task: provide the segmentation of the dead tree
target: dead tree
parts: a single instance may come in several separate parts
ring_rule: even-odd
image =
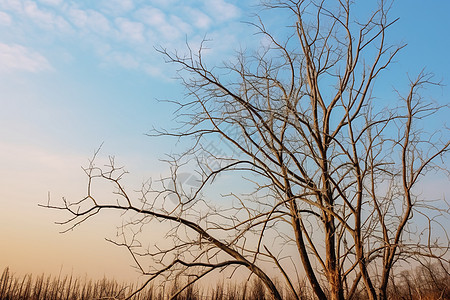
[[[123,240],[113,242],[127,248],[142,272],[149,276],[149,282],[158,278],[185,278],[185,283],[174,296],[190,285],[217,271],[244,269],[261,280],[273,299],[282,299],[282,293],[274,282],[275,278],[283,279],[291,297],[301,299],[296,271],[303,273],[316,297],[320,299],[350,299],[357,294],[366,294],[369,299],[386,299],[389,279],[398,262],[428,257],[448,262],[448,240],[442,233],[440,241],[433,236],[433,228],[439,224],[439,217],[448,218],[447,203],[428,201],[426,193],[418,194],[421,178],[432,170],[448,176],[445,158],[449,145],[447,128],[428,132],[424,125],[425,120],[446,107],[430,102],[419,93],[424,86],[435,85],[430,74],[423,72],[411,80],[408,92],[395,92],[387,102],[386,93],[380,94],[375,79],[383,75],[403,46],[388,45],[386,36],[397,20],[388,16],[390,4],[383,0],[374,12],[360,17],[354,14],[351,1],[286,1],[264,2],[265,8],[279,12],[288,12],[293,19],[288,37],[283,40],[272,34],[260,20],[252,25],[270,42],[252,54],[244,52],[220,68],[208,68],[202,56],[202,48],[182,56],[164,49],[159,50],[169,61],[180,67],[180,78],[188,92],[185,100],[173,101],[181,127],[171,130],[154,130],[150,136],[171,136],[191,142],[189,149],[169,158],[171,177],[143,187],[138,195],[125,189],[121,181],[126,172],[115,166],[112,158],[107,167],[99,167],[94,159],[85,170],[89,180],[87,197],[77,202],[64,201],[62,206],[46,205],[71,212],[71,218],[61,223],[72,228],[106,209],[134,213],[134,218],[125,226]],[[163,247],[146,247],[141,240],[156,221],[170,224]],[[97,180],[112,182],[116,189],[111,199],[99,199],[92,194]],[[195,184],[188,185],[180,179],[186,172],[193,176]],[[219,153],[211,145],[221,145],[226,149]],[[152,258],[152,265],[144,265],[145,256]],[[417,215],[428,222],[413,223]],[[126,228],[138,228],[127,233]]]

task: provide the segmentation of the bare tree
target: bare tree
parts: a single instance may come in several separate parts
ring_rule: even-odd
[[[151,136],[173,136],[191,142],[189,149],[178,155],[169,156],[171,176],[156,183],[144,185],[138,196],[126,190],[121,181],[126,172],[111,160],[106,167],[97,166],[94,158],[85,170],[89,179],[87,196],[77,202],[66,201],[60,206],[45,206],[70,211],[71,217],[62,223],[72,228],[104,210],[132,211],[136,217],[125,226],[139,229],[132,231],[123,228],[123,241],[112,242],[127,248],[142,272],[149,276],[149,282],[158,278],[185,278],[184,284],[173,296],[216,271],[244,269],[261,280],[273,299],[282,299],[282,292],[274,282],[276,277],[284,281],[290,295],[299,300],[305,292],[297,289],[299,280],[297,272],[303,271],[315,296],[320,299],[350,299],[354,296],[364,294],[370,299],[386,299],[389,280],[395,265],[400,262],[426,257],[448,262],[449,242],[444,228],[438,228],[438,240],[432,233],[440,218],[448,218],[448,203],[430,201],[419,189],[421,178],[431,171],[449,175],[444,156],[449,150],[448,129],[426,131],[424,121],[443,108],[420,96],[420,90],[427,85],[435,85],[430,74],[423,72],[411,80],[408,92],[396,92],[389,101],[378,97],[375,79],[382,76],[403,46],[388,45],[386,34],[397,20],[389,17],[390,2],[382,1],[374,12],[358,17],[353,12],[352,1],[284,1],[264,2],[266,9],[288,11],[293,19],[289,37],[283,40],[270,33],[261,20],[253,24],[268,43],[253,54],[243,52],[221,68],[208,68],[202,56],[203,47],[184,56],[161,49],[168,61],[180,67],[180,77],[188,92],[186,100],[175,101],[180,127],[173,130],[154,130]],[[151,224],[167,220],[171,226],[164,246],[147,247],[141,240]],[[93,191],[97,180],[110,181],[115,187],[115,196],[109,200],[95,198]],[[188,185],[183,178],[187,168],[195,183]],[[226,144],[227,150],[219,153],[211,145]],[[148,267],[142,261],[147,257],[153,260]],[[413,223],[418,216],[424,220]],[[215,187],[225,193],[216,193]]]

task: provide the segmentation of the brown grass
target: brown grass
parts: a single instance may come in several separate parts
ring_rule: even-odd
[[[0,300],[44,300],[113,299],[124,299],[140,286],[121,283],[112,280],[104,279],[98,281],[86,280],[88,279],[81,280],[72,276],[56,277],[42,275],[35,277],[29,274],[22,277],[15,276],[8,268],[5,268],[0,278]],[[252,281],[237,285],[220,283],[215,288],[207,290],[200,289],[196,286],[190,286],[174,299],[178,300],[195,300],[206,299],[229,300],[245,300],[249,299],[262,300],[268,299],[265,295],[265,287],[258,281]],[[164,287],[148,286],[141,292],[130,299],[135,300],[159,300],[168,299],[170,294],[174,294],[182,286],[176,282]]]
[[[0,278],[0,300],[47,300],[124,299],[140,286],[120,283],[113,280],[104,279],[96,281],[65,276],[54,277],[41,275],[36,277],[29,274],[21,277],[15,275],[6,267]],[[395,300],[406,299],[450,299],[450,276],[445,267],[438,265],[420,266],[413,271],[403,271],[391,279],[389,290],[389,299]],[[212,288],[204,289],[197,286],[190,286],[174,299],[178,300],[198,300],[205,299],[228,300],[266,300],[270,299],[266,293],[265,288],[260,281],[255,280],[237,284],[221,282]],[[140,293],[132,297],[133,300],[161,300],[168,299],[170,295],[176,293],[181,286],[177,281],[168,286],[148,286]],[[298,285],[298,293],[301,299],[314,299],[304,279]],[[283,299],[293,299],[292,295],[287,293],[281,288],[284,292]],[[352,299],[366,299],[363,293]]]

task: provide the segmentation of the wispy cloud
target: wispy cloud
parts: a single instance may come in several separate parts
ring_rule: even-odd
[[[0,11],[0,25],[7,26],[11,25],[12,21],[12,19],[10,15],[4,12]]]
[[[144,24],[143,24],[139,22],[130,21],[129,19],[123,18],[116,18],[115,21],[119,31],[119,35],[120,39],[141,43],[145,41],[144,34]]]
[[[66,32],[71,29],[70,24],[66,21],[64,17],[59,15],[55,15],[54,13],[44,9],[39,8],[36,2],[32,1],[25,1],[23,5],[23,12],[25,16],[32,20],[39,26],[43,27],[47,29],[55,29],[62,32]]]
[[[19,12],[23,10],[23,5],[22,1],[12,0],[0,0],[0,7],[2,7],[4,9],[10,10],[12,11]]]
[[[33,50],[17,44],[7,45],[9,44],[0,43],[0,72],[8,72],[17,70],[21,71],[32,72],[38,72],[52,69],[51,65],[45,57],[39,53]]]
[[[44,4],[47,5],[52,6],[56,6],[60,5],[63,1],[64,0],[39,0],[39,2]]]
[[[129,53],[127,53],[117,52],[113,51],[106,56],[106,59],[111,62],[113,62],[118,65],[126,69],[137,69],[140,67],[140,63],[134,56]]]
[[[104,0],[102,1],[101,1],[103,9],[104,10],[109,13],[113,15],[120,15],[128,12],[134,9],[135,5],[133,0]]]
[[[107,35],[111,30],[111,26],[108,18],[101,13],[92,9],[84,10],[75,7],[71,7],[67,12],[69,19],[74,25],[84,32],[93,32],[98,34]]]
[[[203,2],[205,3],[206,10],[217,20],[221,21],[225,21],[231,19],[236,18],[240,16],[240,9],[234,5],[223,0],[211,0]]]
[[[158,26],[166,24],[166,14],[160,9],[155,7],[147,6],[137,10],[135,14],[139,20],[140,20],[151,26]]]
[[[200,29],[207,29],[211,26],[212,22],[212,19],[207,15],[200,10],[195,8],[189,7],[185,7],[184,10],[186,14],[186,15],[190,20],[194,26]]]
[[[241,13],[240,9],[226,0],[191,0],[187,1],[157,0],[149,2],[134,0],[100,0],[89,3],[83,1],[67,0],[0,0],[0,25],[10,26],[14,23],[14,32],[2,42],[32,45],[39,44],[40,50],[48,43],[68,42],[72,48],[74,40],[83,48],[89,47],[98,58],[100,66],[106,63],[114,64],[129,69],[137,69],[149,73],[145,65],[151,65],[153,70],[159,64],[151,53],[154,46],[162,45],[170,49],[184,49],[186,37],[194,47],[206,34],[210,37],[221,36],[226,27],[228,35],[239,34],[235,31],[230,31],[230,25]],[[138,69],[134,60],[140,63]],[[227,48],[232,44],[228,43]]]

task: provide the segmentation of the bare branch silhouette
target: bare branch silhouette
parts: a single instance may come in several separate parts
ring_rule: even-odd
[[[385,93],[378,93],[375,80],[382,77],[404,45],[389,45],[386,35],[398,20],[389,17],[390,2],[382,1],[377,9],[363,20],[353,10],[352,1],[279,1],[265,2],[265,7],[271,10],[287,10],[295,18],[286,41],[271,33],[261,20],[253,24],[269,43],[252,54],[244,52],[222,67],[208,68],[203,55],[203,43],[197,53],[190,49],[186,57],[162,48],[158,51],[179,68],[181,81],[187,90],[186,100],[174,101],[180,127],[174,130],[156,129],[149,134],[153,138],[171,136],[189,141],[191,146],[179,155],[167,156],[171,176],[144,185],[137,194],[126,189],[121,181],[128,173],[110,157],[106,166],[97,166],[98,152],[84,171],[88,177],[87,196],[76,203],[64,200],[61,206],[48,203],[45,207],[65,210],[72,216],[60,223],[67,231],[107,209],[134,214],[134,219],[123,226],[136,229],[130,234],[123,231],[123,241],[113,243],[127,248],[139,270],[149,278],[148,283],[159,278],[174,279],[183,276],[186,280],[173,297],[198,281],[220,271],[242,269],[259,278],[273,299],[281,299],[283,295],[275,283],[277,278],[284,280],[289,294],[300,300],[302,292],[296,289],[297,269],[303,271],[317,299],[347,299],[363,294],[369,299],[387,299],[388,286],[395,266],[402,262],[429,258],[448,263],[449,239],[439,221],[448,217],[448,205],[432,201],[417,191],[423,176],[437,172],[449,176],[444,157],[449,151],[448,128],[426,130],[426,120],[445,108],[420,96],[421,88],[437,84],[430,73],[422,72],[410,81],[409,91],[396,93],[386,102]],[[162,246],[147,247],[140,241],[152,226],[161,222],[170,224]],[[113,198],[99,200],[94,193],[96,181],[109,182],[113,187]],[[428,222],[413,222],[420,213]],[[152,265],[144,264],[145,258],[151,258]],[[435,227],[442,233],[434,236]]]

